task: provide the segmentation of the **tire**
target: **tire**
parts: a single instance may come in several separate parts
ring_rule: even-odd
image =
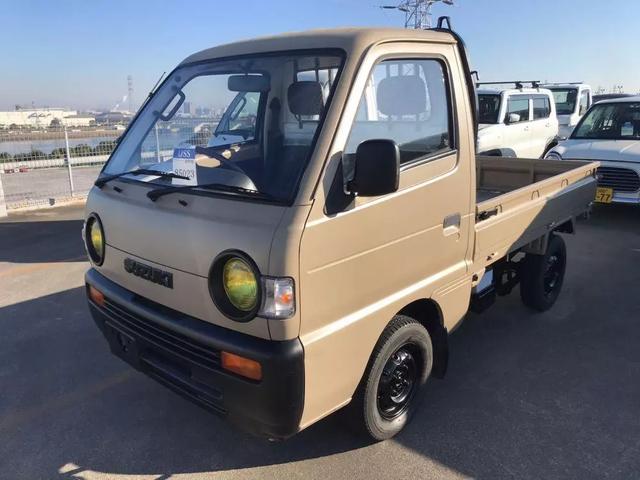
[[[408,422],[414,412],[419,394],[431,373],[433,362],[433,349],[431,339],[425,327],[417,321],[404,315],[396,315],[382,333],[373,351],[363,377],[348,410],[352,425],[360,432],[377,441],[388,439],[398,434]]]
[[[564,241],[560,236],[552,234],[550,238],[544,255],[538,255],[526,254],[520,273],[520,292],[522,301],[527,307],[540,312],[544,312],[552,307],[560,294],[566,269],[566,247]]]

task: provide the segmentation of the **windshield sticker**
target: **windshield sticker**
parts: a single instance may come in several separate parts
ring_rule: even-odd
[[[184,148],[175,148],[173,155],[173,172],[178,175],[188,177],[188,180],[177,178],[172,178],[172,184],[179,185],[197,185],[196,152],[195,147],[188,147]]]
[[[619,134],[623,137],[628,136],[633,136],[634,134],[634,127],[632,123],[630,122],[626,122],[622,125],[621,130],[621,134]]]

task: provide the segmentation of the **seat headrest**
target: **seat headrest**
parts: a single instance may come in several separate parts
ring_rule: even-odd
[[[417,75],[406,75],[404,76],[395,76],[382,79],[379,84],[377,90],[377,99],[378,109],[382,114],[387,115],[399,116],[406,115],[414,115],[426,112],[427,108],[426,87],[424,80]]]
[[[289,108],[292,114],[308,116],[322,114],[323,102],[322,87],[320,83],[315,81],[298,81],[289,85],[287,95]]]

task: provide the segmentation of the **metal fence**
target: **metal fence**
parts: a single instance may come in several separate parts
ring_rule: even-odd
[[[10,129],[0,130],[0,217],[3,213],[3,208],[8,210],[51,205],[86,196],[101,168],[115,147],[117,138],[122,132],[122,126],[115,128],[101,127],[67,128],[62,126],[57,129]]]
[[[10,210],[50,206],[86,197],[101,169],[116,146],[117,140],[126,127],[126,122],[122,121],[116,125],[94,124],[83,127],[73,127],[65,126],[41,128],[24,126],[0,127],[0,216],[4,215],[3,209]],[[209,109],[205,114],[194,115],[182,113],[167,121],[158,122],[154,130],[145,137],[141,144],[141,158],[152,162],[170,159],[175,146],[185,142],[190,145],[205,146],[212,140],[219,118]]]

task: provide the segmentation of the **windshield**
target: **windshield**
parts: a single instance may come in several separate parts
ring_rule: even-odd
[[[146,105],[118,146],[102,173],[102,177],[142,169],[151,169],[176,174],[172,176],[142,175],[123,175],[127,180],[157,184],[160,188],[175,185],[190,185],[195,190],[205,189],[216,190],[220,193],[252,191],[264,194],[260,197],[283,201],[291,201],[312,150],[315,135],[327,107],[331,91],[342,64],[342,56],[333,52],[313,53],[246,56],[238,59],[190,65],[175,70]]]
[[[497,124],[499,120],[498,118],[500,107],[500,94],[480,94],[478,97],[478,122],[481,124]]]
[[[574,131],[571,139],[598,139],[621,140],[640,140],[640,102],[614,103],[596,104],[583,118]]]
[[[576,109],[576,102],[578,89],[574,88],[554,88],[551,89],[556,107],[556,113],[560,115],[567,114],[573,114]]]

